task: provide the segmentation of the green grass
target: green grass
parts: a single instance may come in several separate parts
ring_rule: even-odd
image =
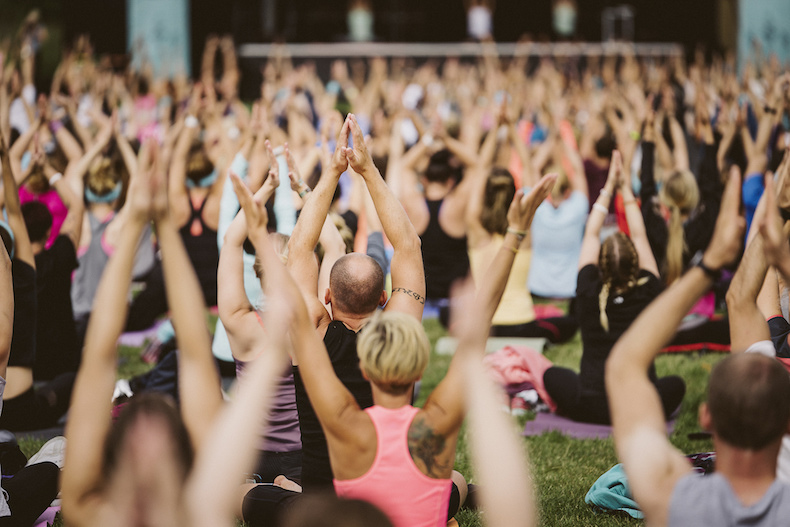
[[[541,526],[635,526],[644,523],[621,513],[616,514],[597,512],[584,503],[584,496],[598,477],[617,463],[612,440],[579,440],[567,438],[555,432],[532,438],[524,438],[524,446],[528,453],[537,494]],[[708,377],[713,365],[723,358],[723,354],[684,355],[659,356],[656,365],[659,376],[674,374],[683,377],[687,385],[687,391],[671,442],[685,454],[713,450],[710,440],[689,440],[688,434],[699,430],[697,419],[697,408],[703,399]],[[451,358],[433,353],[423,379],[416,405],[421,406],[445,374]],[[581,356],[581,343],[578,335],[568,343],[547,348],[544,355],[555,364],[578,370]],[[128,378],[148,370],[150,366],[140,360],[140,348],[120,347],[119,352],[119,377]],[[459,438],[455,468],[474,484],[475,478],[467,445],[467,430],[463,427]],[[475,527],[483,525],[481,513],[462,510],[456,518],[462,527]],[[432,345],[446,333],[436,320],[426,320],[424,325]],[[21,437],[19,446],[28,457],[38,450],[43,442]],[[534,415],[514,419],[514,431],[520,431],[528,419],[533,419]]]
[[[579,440],[568,438],[555,432],[536,437],[524,438],[524,444],[529,454],[531,469],[537,491],[541,526],[615,526],[644,524],[623,513],[608,513],[596,512],[584,502],[584,496],[598,477],[617,463],[612,440]],[[687,391],[671,442],[684,453],[712,451],[712,442],[708,440],[689,440],[688,434],[699,430],[697,419],[697,408],[703,399],[708,377],[713,365],[725,356],[721,354],[688,355],[678,354],[659,356],[656,365],[659,376],[680,375],[687,383]],[[544,353],[554,364],[578,370],[581,357],[581,342],[578,334],[571,342],[547,348]],[[423,379],[417,405],[422,405],[433,388],[441,381],[451,358],[432,353],[431,360]],[[466,430],[462,429],[457,452],[455,468],[474,484],[475,480],[467,449]],[[424,325],[432,345],[446,333],[436,320],[426,320]],[[457,519],[462,527],[482,526],[480,514],[463,510]],[[534,414],[514,421],[514,426],[521,430],[526,420],[534,418]]]

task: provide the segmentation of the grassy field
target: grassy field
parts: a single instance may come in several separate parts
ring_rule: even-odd
[[[538,497],[541,526],[606,526],[641,525],[642,521],[634,520],[624,513],[613,514],[596,512],[584,502],[584,496],[597,478],[617,462],[612,440],[578,440],[566,438],[556,432],[537,437],[524,438],[524,446],[528,453]],[[708,376],[712,366],[724,356],[720,354],[660,356],[657,361],[658,376],[673,374],[682,376],[687,384],[687,392],[671,441],[684,453],[704,452],[713,449],[710,440],[689,440],[688,434],[699,430],[696,411],[703,398]],[[581,344],[578,335],[568,343],[546,349],[545,354],[554,364],[578,370],[581,354]],[[423,381],[417,404],[422,405],[430,392],[444,376],[451,358],[433,353]],[[149,366],[139,359],[140,349],[122,347],[119,351],[119,377],[127,378],[147,370]],[[461,433],[455,467],[473,483],[475,479],[468,453],[465,428]],[[457,518],[462,527],[483,526],[484,513],[463,510]],[[432,345],[446,333],[436,320],[426,320],[424,324]],[[44,442],[22,438],[19,444],[26,455],[31,456]],[[533,419],[534,414],[514,419],[514,432],[521,430],[528,419]]]

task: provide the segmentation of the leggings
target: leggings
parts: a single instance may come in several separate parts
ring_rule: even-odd
[[[286,512],[292,507],[297,506],[303,494],[283,489],[277,486],[269,485],[258,485],[252,489],[245,495],[242,507],[243,519],[250,527],[277,527],[281,522]],[[452,482],[452,489],[448,507],[448,520],[456,515],[460,507],[460,493],[458,487]],[[397,499],[397,495],[393,495],[393,499]]]
[[[39,516],[47,509],[58,493],[60,469],[53,462],[43,462],[24,467],[12,477],[2,481],[2,487],[8,494],[8,504],[12,515],[0,518],[0,527],[30,527]]]
[[[605,394],[590,394],[582,392],[579,374],[570,369],[558,367],[551,367],[544,373],[543,380],[547,392],[557,405],[557,414],[571,419],[575,421],[607,425],[611,424],[608,403]],[[685,393],[685,383],[679,376],[668,376],[657,379],[654,383],[660,397],[665,419],[669,418],[679,406]]]
[[[511,337],[544,338],[553,343],[565,342],[573,337],[578,329],[578,323],[575,317],[569,316],[553,317],[535,320],[524,324],[508,325],[500,325],[492,326],[491,335],[497,337]]]
[[[31,387],[26,391],[15,397],[3,400],[3,410],[0,416],[0,428],[16,431],[36,430],[55,426],[68,409],[76,373],[64,373],[44,385],[37,388]]]

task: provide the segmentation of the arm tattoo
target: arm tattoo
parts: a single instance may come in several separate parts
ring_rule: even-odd
[[[399,287],[395,287],[397,288],[393,288],[392,292],[401,292],[408,295],[413,297],[417,301],[421,304],[425,304],[425,297],[411,290],[405,288]]]
[[[433,429],[427,425],[422,418],[418,418],[413,421],[410,427],[408,434],[408,447],[412,458],[421,460],[425,465],[427,473],[430,477],[437,478],[442,478],[448,467],[437,462],[436,458],[445,448],[445,437],[435,433]]]

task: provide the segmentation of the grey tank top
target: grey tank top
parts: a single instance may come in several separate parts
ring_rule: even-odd
[[[78,256],[79,265],[75,272],[72,280],[71,295],[73,310],[75,318],[87,315],[92,309],[93,300],[101,278],[110,256],[104,245],[104,234],[115,215],[111,216],[103,222],[88,212],[87,216],[90,225],[91,239],[87,249]],[[136,254],[132,275],[136,277],[143,275],[153,266],[155,256],[151,236],[151,228],[149,223],[144,229]]]
[[[722,475],[716,473],[706,476],[690,474],[680,479],[674,488],[670,504],[668,522],[669,527],[687,526],[692,527],[708,526],[725,527],[768,527],[790,525],[790,485],[776,480],[758,502],[750,506],[743,506],[733,491],[729,483]]]

